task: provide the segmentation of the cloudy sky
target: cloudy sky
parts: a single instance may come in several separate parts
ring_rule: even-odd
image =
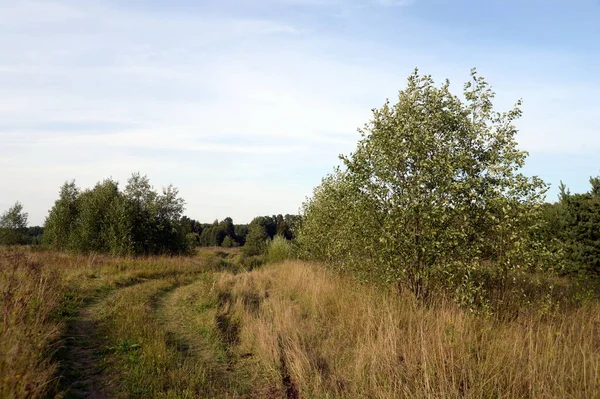
[[[526,172],[539,175],[553,186],[548,199],[554,200],[560,179],[575,191],[586,191],[588,176],[600,174],[600,2],[596,0],[489,0],[218,0],[0,0],[0,211],[21,200],[30,216],[30,224],[42,224],[64,181],[74,179],[83,188],[109,176],[123,183],[134,170],[146,174],[157,188],[173,183],[187,202],[187,215],[205,222],[230,216],[237,222],[246,222],[258,214],[294,213],[324,175],[338,163],[337,155],[352,151],[359,136],[355,130],[369,119],[370,109],[395,96],[414,67],[440,81],[449,78],[458,94],[472,67],[477,67],[498,92],[497,105],[505,110],[521,97],[524,101],[524,116],[518,124],[520,146],[531,153]]]

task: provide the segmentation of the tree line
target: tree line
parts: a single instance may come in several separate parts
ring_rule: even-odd
[[[293,215],[287,214],[284,216],[280,214],[271,216],[260,216],[255,218],[248,224],[234,224],[232,218],[228,217],[220,221],[216,220],[212,223],[202,223],[184,216],[182,219],[182,223],[192,241],[198,246],[202,246],[207,247],[211,246],[232,247],[244,246],[248,235],[253,225],[257,225],[264,230],[265,239],[272,239],[277,235],[281,236],[287,240],[291,240],[295,238],[293,231],[299,217],[298,215]]]
[[[168,186],[160,192],[156,192],[146,176],[135,173],[128,180],[124,190],[120,190],[118,182],[108,179],[98,183],[91,189],[82,190],[73,181],[65,183],[60,189],[59,197],[50,211],[44,225],[43,242],[54,249],[86,253],[91,252],[108,253],[116,255],[185,254],[190,250],[180,221],[184,207],[184,200],[178,196],[178,190],[172,186]]]
[[[85,253],[93,252],[120,255],[188,254],[197,246],[239,247],[248,244],[247,253],[262,252],[265,242],[277,236],[290,240],[294,239],[294,229],[298,215],[257,216],[248,224],[235,225],[230,217],[211,223],[202,223],[183,215],[185,201],[178,196],[178,190],[171,185],[159,192],[151,185],[147,176],[134,173],[128,180],[124,190],[120,190],[118,182],[108,179],[98,183],[93,188],[82,190],[72,181],[65,182],[59,191],[59,197],[49,212],[43,227],[27,227],[28,214],[24,212],[22,203],[18,202],[0,217],[0,245],[44,244],[54,249]]]

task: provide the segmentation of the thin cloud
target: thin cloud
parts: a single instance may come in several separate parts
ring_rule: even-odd
[[[415,3],[415,0],[377,0],[376,3],[383,6],[407,6],[411,5]]]
[[[257,200],[244,206],[236,217],[242,218],[283,208],[293,211],[337,161],[337,154],[352,151],[359,136],[355,130],[369,120],[371,108],[381,106],[387,97],[392,101],[415,65],[438,80],[450,77],[453,90],[459,92],[471,66],[476,65],[498,93],[499,108],[508,109],[516,99],[524,97],[525,105],[518,138],[523,148],[533,152],[582,154],[600,151],[597,92],[600,87],[568,72],[572,54],[538,54],[518,43],[496,48],[492,54],[473,44],[454,41],[438,26],[403,25],[403,36],[392,41],[374,26],[369,38],[351,31],[356,14],[323,28],[322,22],[338,9],[369,6],[369,12],[404,13],[396,8],[411,5],[411,1],[375,0],[285,0],[309,7],[322,21],[297,20],[283,2],[271,8],[272,0],[263,0],[270,12],[261,14],[257,6],[251,15],[218,8],[214,13],[182,12],[173,7],[163,14],[146,2],[142,9],[93,0],[64,1],[0,0],[0,53],[0,166],[4,171],[0,183],[9,188],[0,201],[22,200],[28,207],[32,223],[41,223],[57,189],[66,179],[79,178],[84,187],[110,175],[123,179],[137,169],[157,180],[157,185],[173,182],[196,201],[189,208],[192,217],[211,218],[223,216],[215,198],[206,199],[203,192],[221,188],[236,197],[225,204],[234,208],[243,189],[234,188],[241,179],[246,190],[259,190],[266,175],[271,186],[284,185],[293,191],[275,190],[254,194]],[[425,46],[410,39],[417,36],[432,44]],[[43,181],[36,195],[31,181]],[[347,22],[342,33],[334,25]],[[48,199],[40,191],[52,189]],[[0,202],[0,211],[11,204]],[[219,178],[227,180],[214,187]]]

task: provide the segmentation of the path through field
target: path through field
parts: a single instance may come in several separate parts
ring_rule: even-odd
[[[236,349],[235,327],[224,316],[213,288],[219,273],[207,270],[154,275],[147,278],[134,278],[87,301],[70,321],[64,341],[63,348],[59,354],[61,369],[60,383],[64,398],[90,398],[94,399],[127,397],[148,398],[227,398],[262,397],[252,390],[248,373],[252,354],[240,354]]]

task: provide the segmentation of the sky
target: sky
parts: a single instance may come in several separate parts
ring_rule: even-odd
[[[338,155],[352,152],[360,135],[355,131],[370,119],[370,110],[397,96],[415,66],[441,83],[447,78],[458,95],[474,66],[495,90],[498,110],[509,110],[518,99],[523,99],[523,117],[517,122],[519,146],[530,153],[524,172],[551,183],[548,200],[555,201],[560,180],[574,192],[587,192],[589,177],[600,172],[600,0],[453,0],[0,0],[0,212],[20,200],[29,215],[29,225],[42,225],[64,182],[73,179],[84,189],[110,176],[123,186],[134,171],[146,174],[157,189],[172,183],[186,201],[186,215],[204,222],[230,217],[242,224],[259,215],[295,213],[321,179],[339,163]]]

